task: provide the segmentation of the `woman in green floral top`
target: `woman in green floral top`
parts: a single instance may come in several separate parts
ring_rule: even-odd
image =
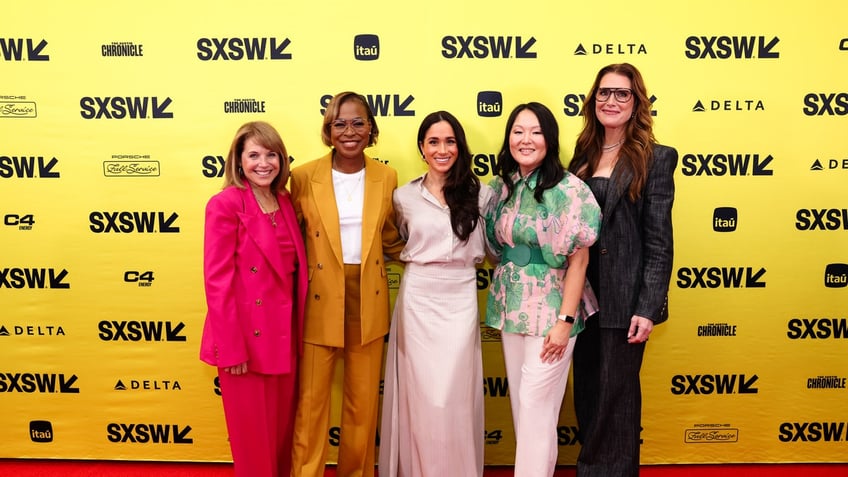
[[[548,477],[553,475],[557,458],[557,427],[560,408],[565,390],[576,334],[582,329],[585,318],[597,311],[597,303],[585,279],[589,247],[596,241],[600,224],[600,209],[588,185],[564,169],[559,157],[559,129],[555,118],[549,109],[540,103],[532,102],[517,106],[509,117],[495,172],[497,177],[490,183],[493,199],[487,210],[487,237],[491,246],[500,256],[489,292],[486,316],[487,325],[501,330],[516,441],[515,474],[524,477]]]

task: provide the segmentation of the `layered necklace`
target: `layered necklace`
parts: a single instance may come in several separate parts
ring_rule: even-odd
[[[276,209],[270,211],[266,211],[266,209],[263,205],[262,200],[254,188],[253,193],[261,210],[269,219],[273,227],[277,227],[276,218],[276,213],[279,208],[278,206]]]

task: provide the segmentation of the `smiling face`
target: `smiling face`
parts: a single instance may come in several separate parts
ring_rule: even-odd
[[[244,174],[244,178],[249,182],[253,188],[265,191],[270,191],[272,182],[276,178],[280,171],[280,158],[278,153],[268,149],[261,145],[253,138],[246,138],[240,159],[240,163]]]
[[[332,145],[336,152],[336,159],[343,161],[360,161],[364,159],[364,150],[369,144],[371,126],[368,120],[368,114],[364,105],[355,100],[348,100],[339,106],[338,116],[330,124],[329,131]]]
[[[454,131],[451,125],[446,121],[442,120],[431,125],[427,130],[422,141],[419,146],[425,161],[428,165],[429,173],[443,176],[447,174],[456,162],[458,157],[459,151]]]
[[[621,102],[617,100],[615,94],[609,94],[609,96],[604,102],[596,98],[595,113],[598,121],[605,127],[607,131],[621,128],[626,125],[632,116],[635,100],[632,94],[627,102]],[[617,73],[607,73],[601,79],[598,86],[598,90],[623,88],[632,90],[632,82],[628,77]]]
[[[510,153],[517,163],[522,176],[527,176],[542,164],[547,153],[547,145],[537,115],[528,109],[524,109],[517,115],[509,133],[509,141]]]

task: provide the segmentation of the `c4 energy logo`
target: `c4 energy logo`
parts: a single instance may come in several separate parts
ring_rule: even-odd
[[[58,163],[58,159],[55,156],[47,160],[42,156],[0,156],[0,178],[60,178],[60,172],[54,169]]]
[[[848,264],[840,263],[831,263],[826,266],[824,274],[824,286],[830,288],[843,288],[848,286]]]
[[[380,51],[380,44],[379,37],[374,34],[361,34],[355,36],[354,39],[353,46],[354,58],[359,61],[371,61],[379,59]]]
[[[843,116],[848,115],[848,92],[843,92],[835,93],[832,92],[828,93],[809,93],[805,95],[803,100],[804,106],[802,110],[805,115],[810,116],[821,116],[825,115],[832,116]]]
[[[719,232],[731,232],[736,231],[738,215],[737,209],[733,207],[718,207],[714,209],[712,226],[714,231]]]
[[[127,283],[137,283],[139,287],[150,287],[154,280],[154,276],[153,271],[125,271],[123,275],[123,281]]]
[[[75,386],[78,378],[76,375],[66,376],[65,374],[49,373],[12,373],[4,372],[0,374],[0,393],[6,392],[9,393],[15,392],[26,393],[71,393],[76,394],[80,393],[79,388]]]
[[[33,214],[23,213],[17,213],[19,214],[12,213],[12,214],[3,214],[3,226],[17,227],[20,230],[27,231],[31,231],[36,222]]]
[[[70,288],[70,284],[64,281],[68,273],[66,269],[59,271],[53,268],[2,268],[0,271],[0,289],[5,288],[21,289],[25,288],[34,289],[66,289]]]
[[[87,120],[98,119],[173,119],[173,112],[167,111],[172,101],[170,97],[162,99],[156,96],[146,97],[133,96],[117,97],[87,97],[80,98],[80,114],[82,118]]]
[[[830,231],[841,230],[848,230],[848,209],[799,209],[796,213],[796,220],[795,225],[796,229],[801,231],[818,230],[826,230]]]
[[[707,288],[711,289],[722,288],[766,288],[766,282],[762,280],[766,270],[763,266],[755,271],[753,267],[682,267],[678,269],[676,285],[680,288]]]
[[[775,49],[780,40],[776,36],[769,39],[764,36],[688,36],[685,41],[685,56],[690,59],[776,59],[780,57],[780,53]]]
[[[503,106],[503,102],[502,93],[498,91],[480,91],[477,95],[477,112],[480,117],[497,117],[502,114]]]
[[[749,376],[745,374],[700,374],[696,375],[676,375],[672,377],[670,390],[673,395],[687,395],[696,394],[700,395],[723,394],[757,394],[759,389],[754,386],[758,380],[758,375],[756,374]]]
[[[785,422],[780,424],[778,438],[782,442],[844,442],[848,441],[848,434],[846,430],[848,423],[844,422]]]
[[[799,339],[810,339],[814,340],[825,339],[848,339],[848,320],[845,318],[791,318],[787,325],[787,337],[794,340]]]
[[[442,49],[441,53],[444,58],[451,59],[467,58],[472,59],[484,59],[488,58],[499,59],[517,58],[522,59],[536,59],[538,54],[530,49],[537,43],[534,37],[527,39],[520,36],[443,36],[441,43]]]
[[[175,211],[166,216],[166,212],[158,211],[94,211],[89,214],[90,230],[94,233],[180,233],[180,227],[174,224],[179,216]]]
[[[197,40],[197,57],[202,61],[233,61],[246,60],[250,61],[273,60],[290,60],[293,56],[285,51],[292,41],[288,38],[280,39],[275,37],[269,38],[201,38]]]
[[[390,116],[401,117],[410,117],[415,116],[415,111],[409,108],[415,99],[411,94],[402,99],[402,94],[389,94],[368,94],[364,95],[369,107],[374,115],[384,117]],[[323,117],[326,108],[333,97],[330,93],[320,98],[320,113]]]
[[[98,337],[103,341],[127,341],[138,342],[142,341],[153,342],[168,341],[185,342],[187,337],[181,334],[186,324],[181,322],[175,325],[171,322],[157,321],[110,321],[104,320],[99,322],[98,327],[99,332]]]
[[[763,157],[756,153],[715,153],[702,154],[685,154],[681,160],[681,172],[686,176],[771,176],[774,172],[768,167],[774,158],[770,154]]]
[[[581,42],[574,51],[574,55],[581,56],[592,54],[593,55],[640,55],[647,54],[647,50],[645,44],[641,43],[591,43],[591,47],[588,51]]]
[[[0,38],[0,55],[6,61],[50,61],[50,56],[44,50],[48,43],[45,39],[36,40],[31,38]]]
[[[193,444],[193,439],[187,436],[192,429],[190,425],[182,426],[175,424],[141,423],[110,423],[106,426],[107,438],[110,442],[117,443],[158,444]]]

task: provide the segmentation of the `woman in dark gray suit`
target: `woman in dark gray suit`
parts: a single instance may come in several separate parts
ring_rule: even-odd
[[[656,143],[652,130],[651,104],[641,74],[634,66],[624,63],[606,66],[599,71],[583,106],[584,127],[578,138],[569,169],[589,185],[602,208],[602,224],[599,238],[591,248],[587,276],[598,298],[600,312],[586,322],[586,328],[578,337],[573,355],[574,399],[582,446],[577,465],[577,476],[638,476],[641,416],[641,388],[639,375],[646,342],[654,326],[667,319],[667,297],[673,258],[672,209],[674,194],[673,174],[679,157],[676,150]]]

